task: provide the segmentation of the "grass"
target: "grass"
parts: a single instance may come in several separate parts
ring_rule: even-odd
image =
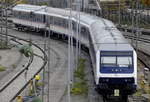
[[[133,95],[135,96],[139,96],[137,97],[142,96],[142,92],[143,94],[142,90],[137,90],[137,92]]]
[[[42,82],[37,82],[36,85],[37,87],[41,87],[45,84]]]
[[[30,102],[42,102],[42,101],[39,97],[37,97],[35,98]]]
[[[75,82],[73,88],[71,89],[71,93],[75,95],[82,95],[80,94],[84,95],[83,94],[86,95],[87,95],[88,91],[88,87],[86,81],[81,81],[79,82]]]
[[[11,49],[12,47],[12,45],[8,45],[6,42],[2,41],[0,43],[0,49]]]
[[[79,59],[79,65],[76,71],[74,72],[76,81],[73,85],[73,88],[71,90],[71,94],[78,95],[87,95],[88,91],[88,88],[87,83],[85,79],[85,59]]]
[[[148,85],[145,85],[144,89],[145,93],[150,95],[150,85],[146,84]]]
[[[12,68],[14,69],[18,66],[16,64],[12,64]]]
[[[79,59],[79,65],[76,71],[75,72],[75,77],[79,78],[83,80],[84,80],[85,74],[84,69],[85,71],[85,59]]]
[[[33,50],[31,46],[29,45],[23,45],[20,49],[21,54],[22,53],[27,57],[29,57],[33,55]]]
[[[7,70],[5,69],[7,68],[1,65],[0,66],[0,72]]]

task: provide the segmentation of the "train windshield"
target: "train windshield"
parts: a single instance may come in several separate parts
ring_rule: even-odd
[[[132,57],[127,56],[129,57],[121,57],[117,56],[113,57],[106,56],[108,57],[101,57],[101,66],[106,67],[131,67],[132,65]]]
[[[133,52],[102,52],[101,55],[101,67],[109,67],[107,68],[112,67],[110,68],[115,67],[124,67],[128,68],[132,67],[133,63],[133,62],[132,58],[133,60],[132,53]]]
[[[132,57],[117,57],[117,66],[122,67],[131,67],[132,65]]]

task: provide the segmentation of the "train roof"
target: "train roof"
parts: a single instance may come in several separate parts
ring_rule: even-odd
[[[125,50],[133,50],[132,46],[129,43],[124,37],[122,34],[115,26],[111,21],[101,18],[102,19],[97,20],[97,22],[94,22],[90,27],[91,34],[94,36],[91,36],[93,40],[94,45],[96,49],[97,50],[101,49],[102,50],[113,50],[111,51],[118,50],[116,51],[122,50],[120,51]]]
[[[14,8],[13,6],[13,10],[19,11],[30,12],[43,13],[45,13],[47,8],[47,6],[39,6],[26,4],[20,4],[16,5]]]
[[[122,34],[115,26],[111,21],[104,19],[103,18],[91,15],[81,12],[80,13],[80,18],[81,24],[86,26],[89,30],[92,40],[94,44],[95,50],[100,50],[98,49],[104,50],[102,49],[106,50],[110,49],[111,50],[118,50],[116,49],[125,50],[133,50],[133,49],[126,39],[124,38]],[[49,15],[57,17],[59,17],[67,19],[70,17],[70,10],[66,9],[62,9],[49,7],[43,6],[38,6],[22,4],[19,4],[12,9],[15,10],[19,10],[29,12],[34,12],[34,11],[38,13]],[[72,11],[71,13],[72,17],[71,19],[75,21],[77,21],[77,16],[79,13],[75,11]],[[111,46],[106,46],[106,44],[109,45]],[[102,46],[103,45],[105,46]]]
[[[133,51],[134,49],[130,46],[132,45],[125,43],[127,44],[123,43],[125,44],[121,43],[119,44],[100,44],[100,48],[98,48],[102,51]],[[99,45],[98,44],[98,46],[99,46]]]

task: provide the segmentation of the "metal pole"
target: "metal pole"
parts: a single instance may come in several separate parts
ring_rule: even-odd
[[[44,102],[44,94],[45,82],[45,66],[43,69],[43,77],[42,84],[43,82],[42,89],[42,102]],[[45,45],[44,44],[44,46],[45,46]]]
[[[78,13],[76,16],[77,23],[76,24],[76,52],[75,50],[76,54],[76,58],[75,61],[76,59],[75,66],[75,71],[77,69],[78,63],[78,33],[79,35],[78,30],[78,26],[79,28],[78,23]]]
[[[138,0],[137,0],[136,5],[136,51],[138,51],[138,44],[139,32],[139,24],[138,26],[139,22],[138,24],[139,20],[139,4]]]
[[[42,92],[42,102],[44,102],[44,93],[45,81],[45,68],[47,67],[44,67],[43,70],[43,79]],[[44,50],[46,53],[46,48],[47,44],[46,39],[46,31],[44,31],[45,35],[44,33]],[[46,29],[45,28],[45,30],[46,30]]]
[[[73,29],[72,24],[72,19],[71,21],[71,45],[70,43],[71,49],[71,53],[70,51],[71,58],[70,56],[71,60],[70,58],[71,64],[70,62],[71,66],[70,69],[71,73],[71,77],[70,75],[71,79],[70,81],[72,82],[70,83],[74,82],[74,77],[73,79],[74,73],[74,52],[73,39],[73,31],[72,27]]]
[[[67,85],[68,91],[68,102],[70,102],[70,55],[71,57],[70,52],[70,36],[68,36],[68,87]]]
[[[133,47],[133,45],[134,41],[133,43],[134,39],[134,20],[135,14],[133,9],[134,7],[133,8],[134,1],[130,1],[132,2],[131,6],[132,6],[131,12],[132,18],[132,36],[131,43]]]
[[[47,102],[50,102],[49,94],[50,90],[50,34],[51,30],[50,32],[51,28],[50,30],[50,25],[49,23],[49,27],[48,32],[49,30],[48,35],[48,92],[47,96],[48,94],[48,98]]]
[[[81,38],[81,32],[80,19],[80,13],[81,7],[81,3],[83,0],[79,3],[78,2],[79,6],[77,10],[78,14],[77,14],[78,16],[77,20],[78,24],[78,52],[77,50],[78,54],[78,56],[77,54],[78,58],[77,61],[79,58],[81,50],[80,52],[81,48],[81,46],[80,42]]]
[[[0,6],[0,18],[2,21],[2,12],[3,14],[2,3]],[[2,25],[0,28],[0,33],[2,33]],[[2,43],[2,37],[0,40]],[[1,23],[1,22],[0,21],[0,23]]]
[[[70,53],[71,49],[70,51],[70,45],[71,39],[69,34],[68,39],[68,87],[67,85],[68,91],[68,102],[70,102],[70,66],[71,68],[70,62],[70,58],[71,60],[70,55],[71,57]],[[70,25],[71,27],[70,23],[71,21],[69,19],[69,30],[71,31]],[[71,11],[70,10],[70,12],[71,12]],[[71,19],[71,18],[70,17],[70,19]]]
[[[81,52],[81,42],[80,44],[81,38],[81,31],[80,18],[80,10],[81,6],[79,4],[79,19],[78,17],[79,23],[79,29],[78,33],[79,31],[78,38],[79,38],[78,47],[79,47],[78,56],[80,56]]]
[[[31,10],[30,14],[31,22],[31,31],[32,29],[32,23],[33,19],[34,11],[32,12]],[[30,46],[32,41],[31,34],[31,32],[29,35]]]
[[[68,102],[72,101],[71,100],[70,93],[70,79],[71,65],[71,44],[72,30],[72,25],[71,27],[72,23],[72,19],[71,21],[72,15],[72,0],[70,0],[69,3],[70,12],[69,19],[69,31],[70,33],[68,37],[68,87],[67,85],[68,91]]]
[[[8,17],[7,13],[7,9],[5,9],[6,16],[5,18],[6,26],[5,30],[6,28],[5,32],[6,30],[5,34],[6,32],[6,47],[8,44],[8,20],[7,16]],[[7,4],[6,0],[5,1],[5,8],[7,8]]]
[[[120,12],[121,9],[120,4],[120,0],[119,1],[119,25],[121,25],[120,22],[121,24],[120,16],[121,10]]]
[[[76,31],[77,34],[76,39],[77,37],[76,46],[76,70],[78,66],[79,52],[80,52],[79,49],[79,45],[80,47],[79,42],[79,40],[80,36],[79,38],[80,30],[80,8],[81,10],[80,6],[81,8],[80,3],[76,3],[78,4],[77,9],[77,19],[76,17],[77,22],[77,26]],[[79,6],[79,7],[78,8],[78,6]]]

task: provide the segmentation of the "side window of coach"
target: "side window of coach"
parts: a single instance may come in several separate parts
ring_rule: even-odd
[[[46,17],[47,16],[43,15],[43,23],[47,22],[46,21]]]

